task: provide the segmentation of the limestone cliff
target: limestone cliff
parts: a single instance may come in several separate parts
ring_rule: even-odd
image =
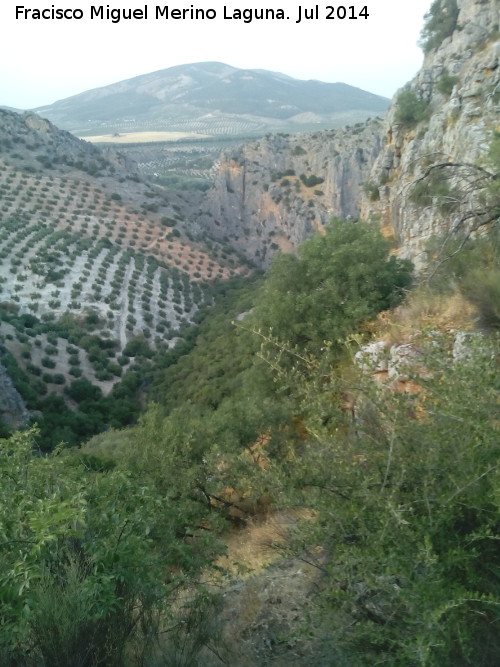
[[[386,235],[393,236],[402,256],[410,257],[421,270],[428,260],[425,248],[430,237],[463,228],[469,210],[477,204],[479,191],[474,188],[478,165],[484,164],[494,130],[500,130],[500,71],[499,0],[436,0],[431,11],[436,14],[434,41],[418,74],[395,98],[384,121],[376,119],[340,130],[300,135],[271,135],[223,155],[214,186],[207,194],[199,219],[200,225],[212,235],[238,249],[259,265],[266,266],[276,250],[291,251],[314,230],[320,228],[332,217],[373,219],[379,222]],[[408,93],[418,107],[420,116],[401,121],[400,93]],[[459,163],[466,166],[439,171],[443,184],[427,177],[435,164]],[[450,27],[442,40],[439,31],[442,24]],[[424,181],[420,187],[420,198],[416,197],[415,186],[420,180]]]
[[[366,182],[375,159],[380,149],[382,120],[371,119],[364,123],[340,130],[296,135],[270,135],[224,154],[214,185],[207,194],[198,222],[215,237],[224,240],[261,266],[266,266],[276,250],[291,251],[315,229],[320,229],[332,216],[359,218],[362,186]]]
[[[402,255],[412,258],[419,269],[427,262],[425,247],[430,236],[456,230],[466,216],[467,207],[473,207],[475,164],[484,164],[493,131],[500,129],[500,38],[498,30],[500,7],[498,0],[456,0],[457,18],[454,30],[438,47],[427,54],[422,68],[404,90],[411,91],[422,104],[424,118],[415,123],[401,122],[398,112],[398,94],[394,98],[385,121],[383,145],[370,176],[372,188],[378,187],[371,199],[365,196],[362,206],[362,217],[377,217],[383,225],[392,228]],[[433,179],[426,178],[427,196],[415,197],[415,186],[425,174],[430,175],[429,167],[445,163],[462,163],[470,166],[440,170],[446,180],[446,189],[432,191]]]

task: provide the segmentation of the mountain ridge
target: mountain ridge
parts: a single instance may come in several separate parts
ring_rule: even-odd
[[[280,129],[284,126],[301,126],[300,114],[313,113],[318,116],[316,123],[330,123],[336,119],[344,120],[345,114],[355,113],[356,120],[385,111],[390,100],[344,83],[328,83],[315,80],[300,80],[280,73],[257,69],[240,69],[217,61],[180,65],[137,76],[105,86],[89,90],[35,109],[38,114],[46,117],[61,128],[83,135],[95,133],[95,128],[126,121],[149,130],[170,128],[175,131],[180,123],[183,129],[207,119],[207,113],[229,118],[233,116],[247,118],[249,132]]]

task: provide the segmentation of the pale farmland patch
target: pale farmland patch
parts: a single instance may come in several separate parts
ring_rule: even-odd
[[[80,137],[92,143],[112,143],[116,144],[139,143],[162,142],[173,142],[185,139],[202,139],[209,138],[210,135],[192,132],[174,131],[171,132],[167,131],[156,132],[153,131],[149,132],[142,132],[116,133],[108,135],[99,135],[84,137]]]

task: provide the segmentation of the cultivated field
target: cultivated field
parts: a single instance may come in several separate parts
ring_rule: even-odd
[[[192,132],[149,131],[147,132],[138,132],[114,133],[110,135],[100,135],[81,137],[92,143],[102,143],[125,144],[136,143],[165,142],[171,142],[180,141],[186,139],[201,139],[208,138],[210,135],[199,134]]]
[[[81,318],[101,340],[111,341],[105,346],[108,359],[104,364],[101,353],[94,357],[78,345],[70,345],[58,336],[47,342],[45,334],[20,333],[21,340],[11,330],[7,320],[2,323],[0,330],[7,348],[25,369],[57,389],[67,381],[82,374],[106,392],[119,377],[129,361],[122,358],[122,367],[114,361],[132,340],[143,339],[152,349],[174,345],[182,329],[191,324],[197,310],[211,300],[210,283],[216,279],[225,279],[241,271],[236,259],[215,243],[210,252],[200,244],[189,242],[178,229],[179,220],[152,212],[151,197],[145,197],[142,206],[124,201],[121,195],[108,189],[103,183],[83,173],[65,175],[26,171],[0,158],[0,305],[7,314],[12,310],[46,323],[57,322],[69,314],[77,321]]]

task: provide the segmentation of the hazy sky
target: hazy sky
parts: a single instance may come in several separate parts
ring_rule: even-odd
[[[190,19],[156,18],[156,4],[123,0],[102,5],[83,0],[27,0],[0,0],[0,104],[20,108],[34,108],[94,88],[179,64],[206,61],[218,61],[242,68],[259,68],[282,72],[297,78],[346,83],[389,97],[416,73],[422,62],[422,53],[416,44],[430,0],[372,0],[344,6],[349,17],[352,6],[357,15],[365,6],[370,17],[356,19],[326,18],[332,5],[303,3],[289,0],[248,0],[238,3],[203,0],[191,3],[157,4],[162,8],[215,10],[215,19]],[[147,19],[121,20],[117,23],[97,17],[91,18],[91,7],[101,8],[147,10]],[[16,7],[32,10],[81,10],[83,19],[36,19],[16,18]],[[282,9],[289,18],[282,20],[253,20],[249,23],[236,19],[224,18],[224,6],[227,16],[233,16],[236,10]],[[304,13],[317,7],[319,19],[304,20]],[[300,6],[303,19],[298,24]]]

